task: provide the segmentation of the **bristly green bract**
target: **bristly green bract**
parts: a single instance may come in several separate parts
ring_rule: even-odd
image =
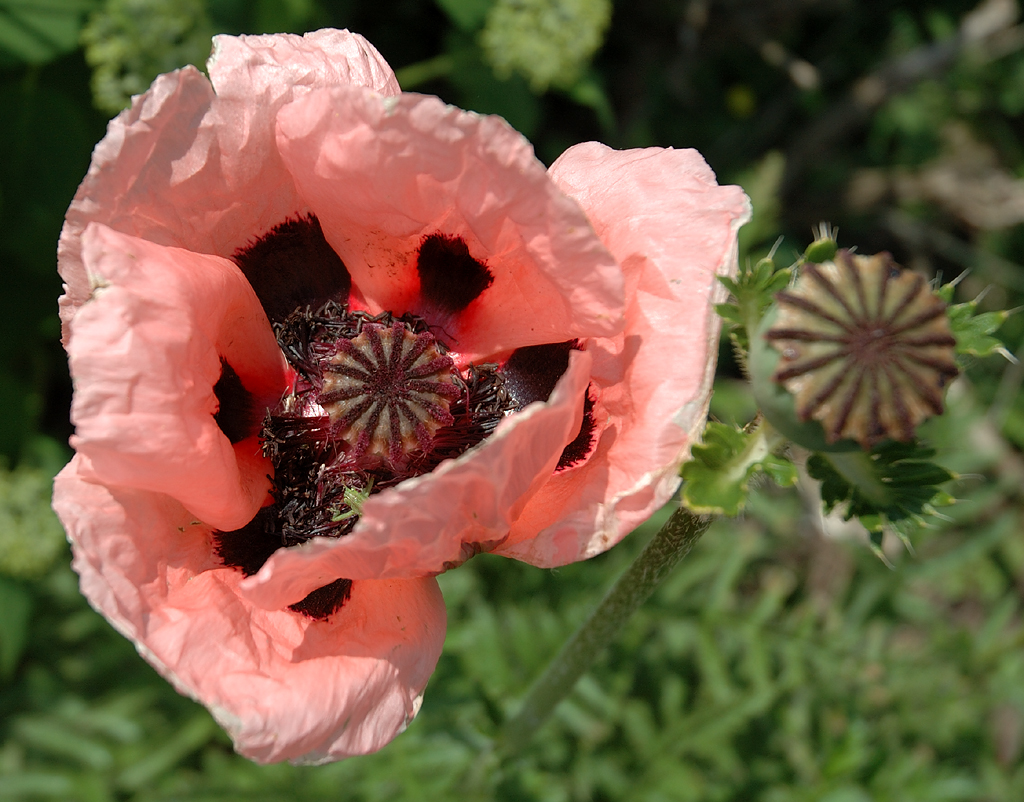
[[[956,350],[959,355],[978,357],[985,357],[998,352],[1013,361],[1013,358],[1006,349],[1002,341],[993,335],[1014,311],[1005,310],[977,313],[977,308],[982,296],[970,301],[955,305],[951,303],[955,287],[955,283],[949,283],[936,290],[939,297],[949,305],[947,311],[952,332],[957,342]]]
[[[892,530],[910,550],[910,536],[920,529],[929,526],[937,513],[936,508],[954,504],[954,498],[939,487],[955,478],[954,474],[930,460],[936,452],[917,441],[906,443],[887,441],[866,453],[858,452],[854,455],[871,474],[868,481],[857,483],[844,464],[845,455],[812,454],[807,461],[808,475],[821,482],[821,495],[826,512],[844,506],[844,517],[848,520],[856,516],[870,533],[872,549],[880,556],[881,537],[886,529]],[[873,486],[882,488],[881,496],[874,496],[868,489]]]
[[[770,256],[760,260],[752,266],[748,264],[740,268],[735,278],[719,277],[719,281],[729,290],[733,297],[732,301],[715,305],[715,310],[724,321],[731,324],[730,337],[746,351],[749,341],[749,331],[753,329],[773,300],[774,294],[788,286],[792,279],[793,268],[779,268]]]
[[[771,445],[761,428],[748,432],[723,423],[709,422],[703,436],[703,444],[693,446],[691,461],[683,466],[682,502],[688,508],[696,513],[735,516],[745,507],[751,479],[759,472],[763,472],[780,486],[791,486],[797,481],[796,467],[787,458],[773,454]]]

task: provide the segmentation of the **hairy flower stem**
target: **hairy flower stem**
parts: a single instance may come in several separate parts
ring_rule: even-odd
[[[595,610],[567,642],[530,689],[519,711],[505,723],[496,743],[497,752],[504,757],[514,756],[526,746],[553,711],[556,705],[570,692],[579,678],[590,669],[596,659],[638,608],[688,553],[710,525],[711,517],[697,516],[681,506],[672,515],[632,564],[618,579]]]

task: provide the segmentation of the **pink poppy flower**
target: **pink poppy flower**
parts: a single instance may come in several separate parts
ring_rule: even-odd
[[[67,529],[84,594],[176,688],[207,705],[243,754],[258,761],[321,762],[380,749],[413,719],[444,642],[445,610],[434,576],[484,549],[548,567],[583,559],[609,548],[668,499],[678,485],[678,469],[705,417],[716,351],[715,276],[735,267],[736,231],[749,213],[741,190],[721,186],[696,152],[655,149],[620,152],[592,143],[573,147],[546,171],[523,138],[500,119],[462,112],[432,97],[401,93],[389,66],[361,36],[330,30],[300,36],[217,37],[207,79],[192,67],[162,76],[112,123],[68,212],[59,247],[64,335],[74,381],[75,458],[56,480],[54,504]]]

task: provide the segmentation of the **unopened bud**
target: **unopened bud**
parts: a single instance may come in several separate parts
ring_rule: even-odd
[[[804,261],[819,264],[832,260],[838,251],[838,246],[836,238],[837,230],[831,228],[828,223],[821,222],[815,232],[816,238],[806,249],[804,253]]]
[[[756,395],[767,418],[786,435],[814,450],[820,450],[822,435],[825,447],[842,446],[845,439],[867,449],[886,439],[909,441],[923,419],[943,412],[943,389],[958,372],[955,360],[955,344],[944,304],[922,275],[901,269],[886,252],[868,257],[840,250],[833,261],[806,265],[793,288],[776,294],[777,308],[765,317],[756,357],[765,363],[752,368]],[[779,401],[779,388],[789,393],[795,420],[785,421],[786,404]],[[821,432],[808,443],[793,434],[794,428]],[[766,378],[778,386],[766,389]]]

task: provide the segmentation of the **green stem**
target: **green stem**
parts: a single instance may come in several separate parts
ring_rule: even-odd
[[[419,85],[435,79],[445,77],[451,73],[454,68],[454,59],[448,54],[441,55],[400,68],[396,72],[396,78],[403,91],[407,91]]]
[[[596,659],[634,612],[652,593],[670,572],[687,554],[707,529],[711,519],[704,516],[695,516],[684,507],[679,507],[633,563],[619,578],[590,616],[568,641],[531,688],[518,712],[506,722],[497,739],[497,751],[506,757],[514,756],[526,746],[557,705],[572,689],[579,678],[590,669]]]
[[[820,455],[831,463],[837,472],[864,496],[867,500],[880,507],[887,507],[891,502],[890,494],[886,486],[879,481],[869,454],[863,451],[820,453]]]

